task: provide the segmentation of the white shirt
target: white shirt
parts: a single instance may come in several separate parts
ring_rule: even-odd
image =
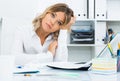
[[[15,31],[15,36],[14,43],[12,48],[12,52],[11,53],[15,55],[16,55],[16,64],[26,64],[32,62],[44,62],[59,61],[67,61],[68,56],[67,41],[67,30],[60,30],[59,36],[58,39],[58,44],[56,52],[56,56],[55,54],[54,58],[50,51],[48,51],[48,47],[51,42],[53,41],[52,36],[52,34],[47,37],[43,45],[41,45],[40,39],[33,29],[33,27],[31,26],[28,26],[24,27],[18,28],[16,32]]]

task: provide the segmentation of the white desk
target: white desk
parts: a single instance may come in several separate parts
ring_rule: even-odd
[[[55,74],[53,73],[62,74],[63,72],[63,76],[41,76],[34,74],[30,76],[26,76],[22,75],[18,74],[20,75],[12,75],[14,76],[10,79],[12,80],[8,79],[2,80],[0,78],[0,81],[120,81],[120,77],[118,76],[120,76],[120,72],[119,72],[115,74],[105,75],[95,74],[90,71],[86,71],[72,70],[66,70],[54,69],[47,67],[43,67],[39,69],[41,70],[39,71],[43,72],[47,72],[51,73]],[[69,75],[64,75],[66,73]]]
[[[13,81],[120,81],[120,76],[119,78],[120,74],[120,73],[111,75],[104,75],[94,74],[89,71],[67,71],[71,73],[71,72],[78,73],[79,73],[80,76],[34,76],[36,75],[29,76],[14,76]],[[64,70],[53,70],[55,71],[51,70],[54,72],[60,72]]]

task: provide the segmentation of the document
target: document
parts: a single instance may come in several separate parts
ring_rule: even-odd
[[[94,19],[94,9],[95,3],[94,2],[96,1],[92,0],[88,0],[88,6],[89,4],[88,9],[88,18],[90,19]]]
[[[75,0],[77,1],[71,0],[66,0],[66,3],[71,7],[74,12],[74,13],[76,16],[76,20],[83,19],[87,19],[87,0]]]
[[[91,61],[89,62],[84,63],[80,63],[68,62],[54,62],[47,65],[49,67],[57,69],[61,69],[72,70],[88,70],[89,69],[91,65]]]
[[[39,73],[39,69],[31,67],[22,67],[20,68],[16,67],[13,73],[14,74],[28,74]]]
[[[106,19],[107,6],[107,4],[106,6],[107,0],[96,0],[95,3],[96,4],[95,7],[95,18],[98,19]]]

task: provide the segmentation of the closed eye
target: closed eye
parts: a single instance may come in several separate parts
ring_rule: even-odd
[[[60,21],[57,22],[59,26],[63,25],[64,24]]]

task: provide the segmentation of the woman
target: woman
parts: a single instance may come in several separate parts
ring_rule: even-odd
[[[75,20],[73,12],[66,4],[62,3],[58,3],[49,7],[40,15],[36,17],[33,21],[33,25],[30,29],[30,27],[25,27],[21,29],[18,30],[15,35],[15,40],[12,51],[13,52],[11,53],[16,55],[16,63],[19,64],[25,64],[31,62],[43,62],[60,61],[67,61],[68,56],[67,41],[67,31],[74,22]]]

